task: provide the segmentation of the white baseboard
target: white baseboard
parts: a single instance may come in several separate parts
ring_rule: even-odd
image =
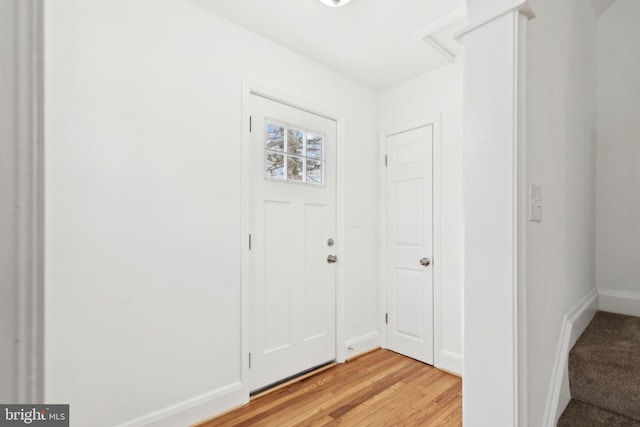
[[[615,313],[633,316],[640,317],[640,291],[632,291],[602,288],[598,287],[599,299],[599,307],[601,311],[605,311]]]
[[[381,337],[379,331],[374,331],[369,333],[349,340],[345,343],[346,351],[346,359],[349,359],[366,352],[381,346]]]
[[[544,422],[543,427],[555,427],[558,419],[566,406],[570,400],[570,395],[568,375],[568,358],[569,352],[595,315],[598,310],[598,291],[595,287],[584,297],[579,302],[574,309],[566,313],[563,318],[560,336],[556,351],[550,386],[545,407]]]
[[[245,403],[246,397],[241,382],[235,382],[199,396],[166,408],[143,416],[119,425],[118,427],[165,427],[188,426],[199,422],[237,406]]]
[[[441,350],[439,359],[436,368],[452,373],[459,376],[462,376],[463,368],[463,359],[462,355],[444,350]]]

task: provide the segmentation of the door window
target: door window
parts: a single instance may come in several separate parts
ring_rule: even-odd
[[[319,185],[324,185],[324,150],[325,136],[321,133],[303,129],[292,125],[287,125],[268,119],[266,123],[266,128],[264,145],[265,153],[264,159],[265,179],[283,182],[292,182]]]

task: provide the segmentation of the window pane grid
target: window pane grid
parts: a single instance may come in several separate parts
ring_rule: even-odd
[[[265,179],[284,182],[304,183],[314,185],[324,185],[324,134],[289,125],[282,124],[277,121],[266,119],[264,148],[265,152]]]

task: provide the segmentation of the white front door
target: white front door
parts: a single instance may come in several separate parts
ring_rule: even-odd
[[[433,364],[433,271],[431,259],[433,255],[432,168],[433,126],[429,125],[387,137],[386,145],[387,153],[387,287],[388,291],[387,334],[387,343],[389,349],[427,363]]]
[[[328,261],[328,255],[336,255],[336,157],[336,122],[332,120],[255,95],[250,96],[251,132],[252,204],[251,208],[250,293],[250,390],[255,391],[289,377],[334,360],[336,356],[335,329],[335,294],[336,278],[335,263]]]

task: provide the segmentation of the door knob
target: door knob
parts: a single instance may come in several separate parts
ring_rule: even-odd
[[[421,265],[426,267],[430,265],[431,264],[431,260],[430,259],[425,257],[425,258],[420,259],[420,263]]]
[[[337,262],[337,257],[334,255],[328,255],[327,260],[328,263],[332,264]]]

